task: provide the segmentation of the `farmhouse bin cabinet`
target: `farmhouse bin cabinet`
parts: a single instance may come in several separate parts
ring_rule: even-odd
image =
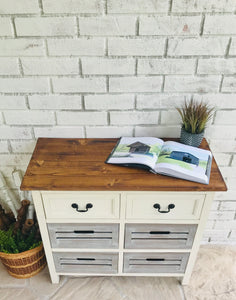
[[[215,191],[226,191],[226,186],[214,159],[212,163],[211,177],[209,185],[205,185],[161,175],[155,175],[145,170],[112,165],[104,163],[117,141],[116,139],[57,139],[39,138],[22,183],[22,190],[33,190],[33,197],[52,282],[58,284],[60,275],[82,276],[86,275],[121,276],[174,276],[180,278],[183,284],[188,284],[194,264],[204,228],[212,202]],[[209,149],[206,140],[202,141],[201,148]]]

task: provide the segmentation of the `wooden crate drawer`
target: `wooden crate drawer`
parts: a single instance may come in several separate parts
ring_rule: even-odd
[[[196,194],[181,193],[175,192],[177,193],[152,193],[148,194],[142,193],[133,193],[127,195],[126,216],[127,219],[168,219],[179,219],[183,220],[194,219],[199,219],[204,201],[205,197],[205,194]]]
[[[158,249],[171,248],[182,249],[186,249],[191,248],[193,242],[197,227],[197,225],[163,224],[126,224],[125,229],[125,248],[132,249],[146,249],[151,249],[153,248]]]
[[[61,193],[53,192],[51,193],[47,192],[43,192],[42,195],[45,212],[47,218],[56,218],[83,219],[90,219],[94,218],[99,219],[104,218],[111,219],[115,219],[119,218],[119,207],[120,197],[118,193],[87,193],[65,192],[67,193],[59,192]]]
[[[118,248],[118,240],[119,224],[57,224],[59,223],[54,224],[48,223],[48,229],[52,248],[114,248]]]
[[[125,253],[124,256],[124,273],[184,273],[187,263],[189,255],[188,253]]]
[[[53,255],[56,271],[62,273],[110,273],[110,274],[118,272],[118,254],[114,253],[78,253],[80,252],[72,253],[63,253],[65,252],[55,253],[54,251]]]

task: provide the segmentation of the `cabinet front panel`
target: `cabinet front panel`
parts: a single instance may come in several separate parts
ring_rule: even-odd
[[[98,253],[77,253],[79,252],[73,253],[55,253],[54,251],[53,255],[56,271],[62,273],[108,273],[113,274],[118,272],[118,254],[114,253],[104,253],[106,254]]]
[[[187,263],[189,255],[188,253],[124,253],[124,273],[184,273]]]
[[[166,249],[170,248],[183,249],[190,249],[193,243],[194,238],[197,227],[197,225],[161,224],[126,224],[125,229],[125,248],[132,249]]]
[[[94,218],[100,218],[115,219],[119,218],[120,197],[118,193],[111,194],[102,193],[104,194],[88,193],[51,193],[44,192],[42,195],[46,216],[48,218],[67,218],[80,220]]]
[[[114,248],[118,248],[118,238],[119,224],[57,224],[59,223],[51,224],[49,222],[48,227],[49,235],[51,243],[52,248]]]
[[[145,194],[140,194],[136,193],[127,195],[126,216],[127,219],[151,219],[156,220],[161,219],[192,220],[200,218],[201,210],[204,202],[205,196],[204,194],[189,194],[181,193],[175,192],[177,193],[167,193]]]

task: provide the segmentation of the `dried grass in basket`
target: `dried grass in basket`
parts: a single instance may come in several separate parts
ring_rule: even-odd
[[[28,278],[33,276],[40,272],[46,265],[46,260],[43,245],[42,243],[41,245],[33,249],[29,250],[19,253],[15,254],[11,254],[0,252],[0,259],[10,275],[16,278]]]

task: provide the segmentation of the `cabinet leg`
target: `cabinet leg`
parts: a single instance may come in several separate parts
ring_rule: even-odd
[[[190,280],[190,277],[189,276],[186,276],[182,277],[181,281],[181,285],[188,285]]]
[[[60,276],[56,274],[50,274],[51,280],[53,284],[58,284],[60,280]]]

